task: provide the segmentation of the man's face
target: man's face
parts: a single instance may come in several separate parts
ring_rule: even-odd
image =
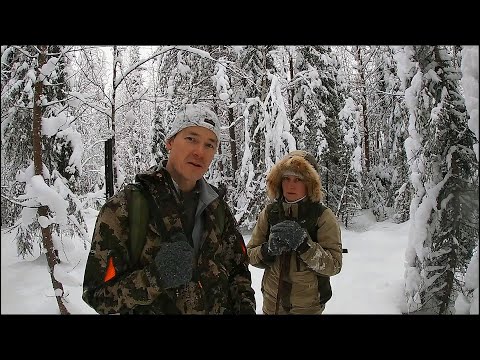
[[[195,184],[207,171],[212,161],[217,149],[218,141],[214,133],[208,129],[198,126],[193,126],[183,129],[167,142],[166,148],[170,151],[167,164],[167,169],[178,184],[182,187],[192,188]]]

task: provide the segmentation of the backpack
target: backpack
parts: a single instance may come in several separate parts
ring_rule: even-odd
[[[308,203],[308,205],[303,207],[302,214],[306,215],[304,226],[307,230],[312,240],[316,242],[316,233],[318,229],[317,225],[317,221],[327,207],[321,203]],[[266,209],[268,225],[267,238],[268,238],[270,227],[275,224],[286,219],[281,203],[277,201],[267,205],[267,211]],[[329,301],[332,296],[332,290],[329,276],[317,274],[318,289],[320,296],[320,304],[324,305]]]
[[[148,202],[139,185],[135,184],[128,184],[125,188],[129,218],[129,237],[128,246],[129,244],[130,265],[134,265],[137,264],[146,241],[147,226],[150,216],[150,211]]]
[[[169,234],[164,227],[163,217],[167,215],[162,213],[162,209],[155,204],[148,192],[144,192],[141,184],[136,183],[132,183],[125,186],[125,190],[129,217],[129,242],[128,240],[130,258],[129,261],[131,266],[135,266],[138,262],[146,242],[146,236],[147,228],[151,213],[154,213],[154,217],[159,230],[164,234]],[[225,207],[222,203],[215,209],[215,214],[220,230],[223,231],[225,223]],[[225,192],[219,190],[210,184],[222,199]]]

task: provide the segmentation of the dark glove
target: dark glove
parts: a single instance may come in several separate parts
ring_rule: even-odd
[[[290,249],[289,245],[282,240],[278,235],[271,232],[267,244],[267,254],[271,256],[276,256],[281,255],[283,252],[291,250]]]
[[[300,226],[300,224],[295,221],[289,220],[285,220],[272,226],[270,231],[272,237],[278,238],[279,242],[287,245],[289,249],[296,250],[303,242],[307,240],[308,234],[306,230]]]
[[[182,233],[176,233],[172,238],[172,242],[166,242],[162,243],[154,259],[155,266],[158,273],[161,286],[165,289],[174,288],[188,283],[192,277],[193,269],[194,250],[187,241],[186,236]]]
[[[261,247],[260,252],[261,250],[261,255],[264,261],[269,262],[273,262],[275,258],[275,257],[269,254],[268,251],[268,241],[262,244]]]

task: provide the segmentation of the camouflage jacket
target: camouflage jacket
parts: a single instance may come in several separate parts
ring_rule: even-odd
[[[148,225],[145,245],[136,265],[129,264],[129,253],[128,238],[129,228],[125,189],[121,190],[107,201],[101,209],[96,222],[90,251],[85,269],[82,299],[100,314],[126,313],[139,314],[255,314],[255,300],[244,240],[238,230],[237,223],[225,201],[219,197],[205,180],[201,179],[202,184],[196,220],[200,225],[195,225],[196,230],[200,229],[200,247],[196,256],[196,263],[192,280],[186,285],[178,288],[165,290],[159,284],[153,259],[161,243],[167,238],[158,228],[151,217]],[[181,209],[180,200],[168,173],[162,165],[137,176],[136,180],[149,190],[157,204],[170,210],[163,220],[167,232],[176,231],[182,226],[178,209]],[[115,275],[112,279],[105,281],[108,261],[113,261]],[[224,206],[224,221],[219,221],[214,215],[217,206]]]

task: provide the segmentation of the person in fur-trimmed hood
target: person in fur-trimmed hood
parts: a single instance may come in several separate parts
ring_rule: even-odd
[[[263,300],[263,313],[268,315],[283,314],[321,314],[325,308],[325,304],[332,295],[329,277],[339,273],[342,266],[342,248],[340,227],[334,213],[322,203],[323,193],[317,163],[312,155],[305,151],[297,150],[291,152],[273,166],[266,179],[268,197],[272,200],[260,213],[247,248],[250,265],[265,269],[261,285]]]

